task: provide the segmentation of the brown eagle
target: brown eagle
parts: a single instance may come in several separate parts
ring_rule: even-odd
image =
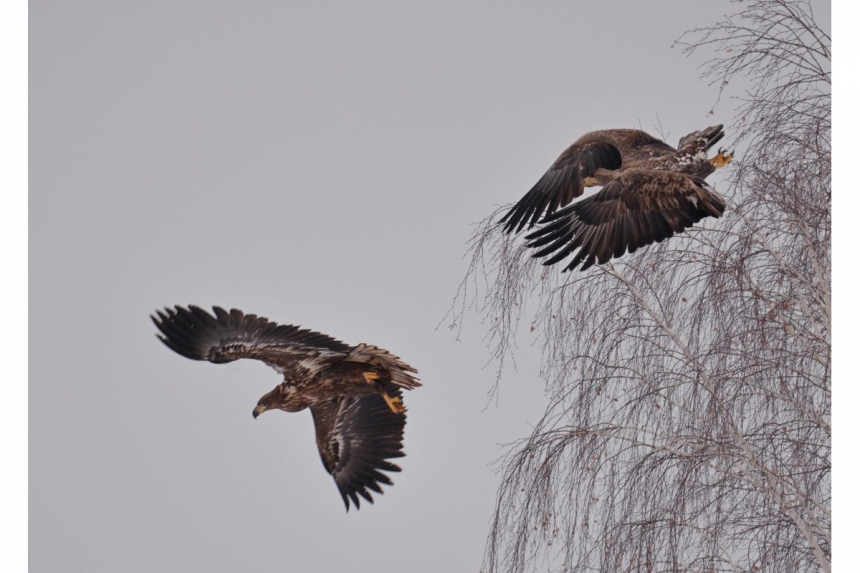
[[[703,179],[730,162],[734,154],[721,150],[713,157],[708,159],[706,152],[725,135],[721,124],[688,134],[680,139],[678,150],[640,130],[614,129],[589,132],[567,148],[535,185],[501,220],[507,233],[533,227],[545,213],[540,228],[526,236],[528,248],[540,249],[532,256],[539,257],[554,255],[543,263],[550,266],[579,250],[564,270],[587,269],[596,262],[600,264],[654,242],[661,242],[708,216],[719,218],[725,210],[725,202]],[[603,186],[598,193],[565,207],[589,186]]]
[[[367,344],[352,346],[323,334],[291,325],[280,325],[261,317],[234,309],[228,311],[213,306],[214,315],[196,306],[160,310],[151,318],[160,332],[159,339],[178,354],[194,360],[206,360],[218,364],[248,358],[262,361],[284,376],[284,381],[260,399],[253,411],[254,418],[272,408],[294,413],[309,407],[314,421],[317,445],[324,467],[333,477],[348,511],[351,499],[356,508],[360,508],[359,495],[373,504],[370,490],[382,495],[380,484],[393,485],[389,477],[381,472],[399,472],[400,468],[387,460],[403,456],[402,443],[406,417],[401,395],[401,389],[411,390],[421,385],[413,375],[417,371],[386,350]]]

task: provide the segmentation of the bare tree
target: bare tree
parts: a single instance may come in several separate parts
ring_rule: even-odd
[[[705,64],[705,73],[727,94],[729,80],[744,78],[752,87],[740,96],[735,131],[746,150],[735,163],[725,195],[729,208],[724,217],[609,264],[580,273],[560,274],[557,267],[542,267],[522,246],[522,237],[504,235],[496,225],[501,209],[478,225],[470,243],[471,265],[452,307],[452,328],[460,328],[467,312],[475,308],[484,318],[491,347],[500,369],[514,353],[514,336],[525,320],[540,340],[549,406],[530,436],[510,446],[499,462],[501,481],[485,554],[485,571],[797,571],[830,571],[831,233],[830,204],[830,38],[815,22],[810,5],[802,0],[760,0],[744,3],[742,11],[710,27],[693,31],[680,41],[687,52],[709,48],[716,55]]]

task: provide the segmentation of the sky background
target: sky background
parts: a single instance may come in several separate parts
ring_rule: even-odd
[[[708,117],[717,92],[697,77],[706,53],[687,58],[671,43],[687,29],[708,25],[736,7],[727,1],[491,2],[248,2],[33,2],[29,3],[29,382],[29,566],[33,572],[272,571],[478,571],[499,480],[491,464],[504,450],[501,445],[527,435],[546,405],[537,352],[527,331],[521,335],[517,371],[506,369],[497,405],[486,400],[495,378],[478,315],[467,321],[459,339],[444,327],[438,329],[466,270],[465,250],[472,223],[523,195],[572,140],[593,129],[640,126],[653,133],[657,115],[671,145],[692,130],[732,121],[732,102],[724,102]],[[281,381],[265,364],[247,361],[220,366],[186,360],[159,343],[148,315],[161,306],[188,303],[229,307],[321,331],[352,344],[366,342],[387,348],[417,368],[424,386],[404,396],[409,410],[402,471],[376,503],[346,514],[335,484],[319,462],[310,413],[268,413],[255,421],[250,414],[258,398]],[[829,23],[829,3],[817,1],[819,21]]]

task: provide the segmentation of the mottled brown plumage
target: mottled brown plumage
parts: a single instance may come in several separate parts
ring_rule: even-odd
[[[214,316],[197,306],[177,307],[159,311],[152,319],[161,333],[159,339],[172,350],[188,358],[223,363],[245,358],[261,360],[283,375],[284,381],[260,399],[253,412],[255,418],[262,412],[273,408],[295,413],[309,407],[314,420],[318,448],[324,467],[334,478],[347,509],[351,500],[358,509],[360,496],[373,503],[369,490],[382,494],[380,483],[392,485],[391,480],[382,471],[395,472],[401,469],[387,460],[403,456],[402,441],[406,418],[400,391],[420,386],[413,368],[385,350],[366,344],[350,346],[329,336],[290,325],[279,325],[264,318],[234,309],[228,312],[213,306]]]
[[[528,247],[539,249],[533,256],[539,257],[553,255],[543,264],[552,265],[577,251],[572,260],[563,270],[572,270],[581,264],[582,271],[595,263],[601,264],[648,244],[661,241],[691,226],[706,216],[721,217],[726,203],[703,180],[717,168],[727,164],[732,156],[721,151],[713,158],[707,159],[706,151],[723,137],[722,125],[717,125],[682,137],[678,150],[640,130],[618,129],[592,132],[583,136],[567,149],[540,180],[502,219],[506,232],[519,231],[527,224],[531,227],[546,213],[540,229],[526,236]],[[585,186],[604,186],[597,194],[557,211],[582,194]]]

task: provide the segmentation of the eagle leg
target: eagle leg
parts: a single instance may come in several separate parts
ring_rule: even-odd
[[[364,372],[362,373],[365,379],[366,383],[370,384],[372,383],[379,378],[379,374],[375,372]]]
[[[381,394],[391,410],[396,414],[401,414],[406,412],[406,409],[403,405],[402,399],[399,397],[393,397],[383,390]]]
[[[725,166],[729,164],[733,158],[734,152],[726,152],[721,148],[719,148],[718,153],[712,158],[708,159],[716,168],[720,168]]]

